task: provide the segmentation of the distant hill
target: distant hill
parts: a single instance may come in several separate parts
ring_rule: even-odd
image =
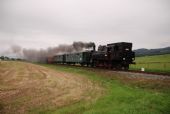
[[[170,47],[165,47],[167,48],[163,48],[151,49],[147,49],[143,48],[135,50],[134,51],[136,56],[140,56],[151,55],[159,55],[166,54],[170,54]]]

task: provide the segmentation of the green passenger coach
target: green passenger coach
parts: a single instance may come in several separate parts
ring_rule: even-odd
[[[77,53],[67,54],[65,55],[66,61],[66,63],[71,64],[77,64],[86,65],[90,64],[91,52],[81,52]]]

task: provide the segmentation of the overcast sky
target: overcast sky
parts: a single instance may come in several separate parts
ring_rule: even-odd
[[[82,41],[87,42],[92,41],[99,45],[100,44],[104,44],[118,42],[123,41],[132,42],[134,45],[133,49],[142,48],[158,48],[163,47],[170,46],[170,0],[0,0],[0,43],[1,51],[8,49],[12,45],[19,45],[25,48],[36,48],[36,49],[56,46],[60,44],[70,44],[74,41]]]

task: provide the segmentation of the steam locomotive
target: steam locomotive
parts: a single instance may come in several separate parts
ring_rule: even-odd
[[[80,52],[73,53],[67,54],[62,54],[56,55],[52,57],[48,57],[47,60],[48,63],[68,64],[74,64],[72,65],[78,64],[82,66],[100,67],[105,67],[111,69],[119,69],[128,70],[129,68],[129,64],[134,64],[135,57],[135,53],[132,50],[132,43],[126,42],[119,42],[117,43],[113,43],[105,45],[102,46],[102,45],[99,46],[97,52],[95,48],[95,43],[93,46],[93,50]]]

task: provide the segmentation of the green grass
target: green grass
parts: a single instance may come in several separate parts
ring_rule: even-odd
[[[135,59],[136,64],[134,65],[130,65],[130,69],[140,70],[141,68],[145,68],[146,71],[156,72],[169,73],[170,73],[170,54],[164,54],[166,55],[162,55],[148,56],[140,57],[136,57],[136,61]]]
[[[167,54],[163,55],[158,55],[150,56],[136,57],[136,60],[134,61],[139,62],[143,62],[141,63],[146,62],[170,62],[170,54]]]
[[[79,74],[83,76],[87,77],[93,81],[95,81],[105,88],[106,90],[104,94],[101,98],[94,102],[87,102],[81,101],[77,103],[57,109],[54,108],[52,109],[47,110],[39,109],[33,111],[39,113],[44,114],[170,114],[170,91],[165,92],[155,91],[150,91],[149,89],[145,88],[141,88],[120,83],[118,80],[108,78],[101,76],[104,75],[93,71],[89,71],[88,69],[77,68],[73,67],[62,66],[48,65],[42,65],[56,70],[72,73]]]

